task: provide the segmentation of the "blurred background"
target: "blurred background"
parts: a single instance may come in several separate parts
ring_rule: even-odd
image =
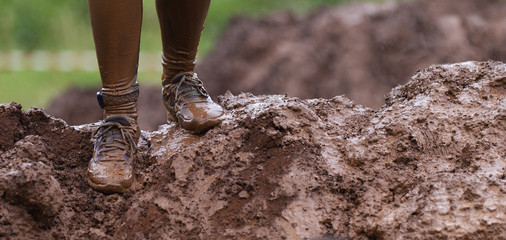
[[[434,64],[445,64],[466,61],[506,60],[506,0],[406,0],[402,1],[300,0],[212,0],[199,48],[197,72],[214,100],[228,90],[235,94],[250,92],[254,94],[282,94],[302,98],[330,98],[343,94],[357,103],[376,109],[385,103],[384,99],[393,87],[407,82],[416,71]],[[70,124],[83,124],[100,120],[102,115],[95,98],[95,93],[101,86],[96,60],[86,1],[52,0],[43,4],[35,0],[2,0],[0,11],[0,103],[19,102],[25,110],[33,106],[44,108],[51,115],[64,119]],[[144,0],[144,11],[138,81],[141,85],[139,104],[139,123],[143,130],[155,129],[166,121],[163,106],[160,100],[160,60],[161,42],[154,0]]]
[[[85,88],[100,85],[88,12],[87,1],[54,0],[41,2],[37,0],[2,0],[2,6],[0,10],[0,103],[7,103],[13,101],[20,103],[26,109],[33,106],[45,108],[53,97],[65,90],[70,86]],[[258,18],[277,11],[291,11],[298,14],[303,14],[323,5],[334,5],[346,1],[338,0],[212,0],[209,13],[199,49],[199,59],[204,57],[213,47],[217,39],[226,27],[231,17],[238,15],[245,15]],[[141,39],[141,55],[139,77],[139,83],[144,84],[159,85],[161,40],[154,0],[144,0],[144,8],[143,25]]]

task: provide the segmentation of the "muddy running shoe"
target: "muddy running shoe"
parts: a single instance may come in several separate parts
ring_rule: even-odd
[[[134,180],[132,163],[136,152],[136,142],[134,138],[136,127],[132,126],[128,120],[122,116],[112,116],[107,118],[95,133],[95,143],[93,156],[89,163],[87,173],[87,180],[90,186],[96,190],[108,193],[120,193],[125,192],[132,185]]]
[[[214,103],[204,88],[201,80],[199,80],[196,74],[192,72],[177,74],[172,80],[165,79],[165,75],[162,76],[164,84],[162,95],[164,104],[167,110],[168,120],[172,120],[179,124],[182,128],[187,130],[194,134],[202,133],[217,125],[221,122],[220,118],[223,114],[223,109],[218,104]]]

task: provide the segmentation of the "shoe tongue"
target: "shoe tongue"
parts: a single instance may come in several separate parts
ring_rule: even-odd
[[[201,95],[195,87],[185,84],[184,84],[180,86],[178,90],[179,91],[182,93],[186,93],[185,98],[188,99],[195,99],[201,97]]]
[[[114,139],[123,139],[120,128],[114,127],[110,129],[106,132],[105,132],[103,136],[104,136],[102,141],[111,144],[115,142]],[[106,124],[108,122],[115,122],[120,124],[124,126],[130,126],[130,124],[126,118],[121,116],[111,116],[113,117],[109,117],[105,120]],[[118,150],[113,150],[112,152],[119,152],[119,148]]]
[[[177,75],[172,78],[171,83],[175,84],[180,82],[185,75],[185,73],[181,73]]]
[[[109,122],[115,122],[119,123],[124,126],[131,126],[130,122],[124,117],[122,116],[110,116],[112,117],[108,117],[105,121],[106,123]]]
[[[178,91],[183,94],[184,94],[186,99],[198,99],[203,97],[202,95],[197,88],[197,87],[190,85],[185,82],[184,82],[179,86]],[[188,75],[188,73],[181,73],[172,78],[172,84],[176,84],[183,80],[183,77],[191,78],[191,75]]]
[[[121,131],[115,127],[104,134],[104,139],[102,140],[108,143],[114,143],[114,139],[122,139]]]

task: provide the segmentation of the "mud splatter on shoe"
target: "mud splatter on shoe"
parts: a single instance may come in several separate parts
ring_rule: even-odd
[[[120,116],[112,116],[107,118],[95,133],[95,143],[93,156],[89,163],[86,175],[88,183],[95,190],[108,193],[120,193],[124,192],[131,187],[134,181],[133,167],[132,163],[136,152],[136,142],[134,138],[137,127],[132,125],[126,117]]]
[[[204,89],[202,81],[198,78],[196,73],[190,72],[180,73],[170,80],[166,79],[166,75],[162,75],[162,79],[164,83],[162,94],[164,104],[167,110],[168,119],[176,122],[183,128],[194,134],[202,133],[218,125],[221,121],[220,117],[223,115],[223,110],[221,106],[213,102],[206,90]]]

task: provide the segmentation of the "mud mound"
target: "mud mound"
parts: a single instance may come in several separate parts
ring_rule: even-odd
[[[224,122],[201,137],[191,135],[173,125],[164,125],[158,131],[142,132],[138,153],[136,183],[132,190],[122,195],[105,195],[94,191],[83,181],[88,160],[91,156],[91,125],[72,127],[35,109],[24,112],[18,104],[0,105],[0,238],[139,239],[299,239],[339,238],[366,239],[431,239],[436,238],[503,239],[506,234],[506,146],[506,65],[498,62],[467,62],[453,65],[434,66],[417,72],[408,84],[392,89],[384,108],[374,110],[358,105],[344,97],[305,100],[279,95],[264,96],[224,94],[218,101],[227,111]]]
[[[102,120],[103,114],[96,100],[96,92],[100,90],[98,88],[90,89],[70,88],[61,95],[54,98],[51,102],[47,109],[48,113],[56,117],[64,119],[68,124],[77,125],[90,123]],[[138,104],[139,114],[138,121],[141,129],[146,130],[156,130],[158,126],[166,123],[166,111],[161,100],[161,87],[141,86]]]
[[[0,105],[0,215],[0,239],[18,239],[22,238],[41,239],[58,238],[58,232],[53,235],[46,229],[52,229],[55,223],[61,224],[60,228],[70,227],[71,219],[68,208],[77,206],[76,204],[70,205],[68,196],[77,197],[84,195],[82,191],[88,191],[86,183],[80,180],[84,175],[83,168],[87,159],[91,157],[92,145],[88,133],[72,129],[63,121],[54,119],[38,109],[32,109],[28,111],[21,111],[21,106],[16,104]]]
[[[396,3],[365,3],[339,6],[328,9],[321,9],[306,17],[297,17],[291,14],[276,14],[269,18],[255,20],[241,16],[233,20],[213,51],[200,64],[198,70],[201,76],[205,76],[206,86],[209,92],[216,96],[230,90],[235,94],[242,92],[251,92],[255,94],[285,94],[302,98],[322,97],[327,98],[342,94],[359,103],[376,108],[384,104],[384,96],[396,85],[405,83],[412,73],[419,69],[434,64],[458,62],[472,60],[495,60],[506,61],[506,14],[506,1],[496,0],[421,0]]]

